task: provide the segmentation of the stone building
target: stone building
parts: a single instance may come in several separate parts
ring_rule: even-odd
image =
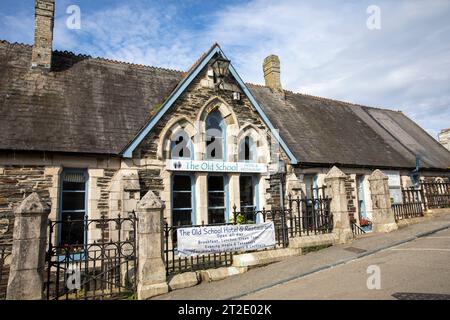
[[[266,85],[247,84],[243,81],[218,44],[214,45],[186,72],[121,62],[53,50],[54,0],[36,0],[35,46],[0,41],[0,243],[10,242],[13,226],[13,210],[29,193],[36,192],[51,206],[50,219],[113,217],[126,214],[136,209],[137,202],[151,189],[165,204],[165,216],[171,224],[196,224],[230,221],[232,208],[269,208],[280,205],[280,192],[315,196],[330,168],[337,164],[347,175],[346,188],[349,208],[355,219],[372,216],[368,175],[379,168],[389,175],[393,201],[401,202],[400,187],[411,185],[410,174],[416,167],[416,157],[420,156],[420,174],[424,177],[450,177],[450,153],[401,112],[368,107],[283,90],[280,78],[280,62],[277,56],[270,56],[262,63]],[[99,233],[91,229],[88,237],[95,239]],[[74,241],[81,242],[86,240],[80,235]]]
[[[443,129],[439,134],[439,141],[446,149],[450,151],[450,128],[446,129]]]

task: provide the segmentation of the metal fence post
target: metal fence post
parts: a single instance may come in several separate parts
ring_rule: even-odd
[[[44,280],[45,260],[46,240],[48,220],[48,216],[50,212],[50,207],[42,201],[37,193],[33,193],[21,202],[20,206],[15,211],[15,220],[14,225],[10,272],[7,290],[6,300],[42,300],[44,297],[43,292]]]

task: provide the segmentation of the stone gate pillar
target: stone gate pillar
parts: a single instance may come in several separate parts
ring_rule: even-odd
[[[395,219],[394,214],[391,208],[391,202],[388,181],[388,177],[381,171],[377,169],[372,173],[368,179],[369,180],[372,203],[373,212],[372,216],[373,230],[375,232],[390,232],[398,229]]]
[[[43,299],[43,293],[46,245],[47,234],[48,216],[50,212],[50,207],[42,201],[37,193],[33,193],[21,202],[20,206],[15,211],[15,216],[13,236],[13,241],[9,279],[7,289],[7,300],[39,300]]]
[[[341,170],[334,166],[328,173],[325,178],[325,183],[327,187],[326,191],[328,196],[332,198],[330,206],[331,212],[333,216],[333,233],[337,235],[339,243],[345,243],[350,241],[353,237],[353,235],[350,224],[345,185],[345,181],[347,177]]]
[[[168,286],[166,280],[166,272],[162,257],[163,239],[163,232],[162,228],[163,222],[163,212],[164,206],[161,200],[150,190],[140,201],[137,208],[138,226],[138,265],[137,282],[138,280],[137,291],[138,299],[143,300],[158,295],[163,294],[168,292]]]

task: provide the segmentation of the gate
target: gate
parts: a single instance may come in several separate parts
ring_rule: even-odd
[[[45,287],[45,295],[48,300],[56,300],[61,299],[74,300],[118,299],[133,298],[136,291],[137,251],[136,239],[137,223],[136,215],[133,211],[128,217],[107,218],[103,216],[99,219],[70,220],[49,221],[48,250],[46,256],[47,265]],[[80,235],[85,238],[84,243],[79,244],[73,239],[80,239]]]

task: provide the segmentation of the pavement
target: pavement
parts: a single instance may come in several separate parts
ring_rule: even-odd
[[[173,291],[152,299],[189,300],[267,299],[387,299],[411,297],[415,294],[433,294],[432,298],[446,297],[435,294],[450,294],[450,210],[416,224],[409,225],[396,231],[386,234],[371,233],[358,238],[346,245],[337,245],[315,252],[288,258],[280,262],[252,269],[245,273],[216,282],[204,283],[194,287]],[[369,290],[367,286],[369,266],[378,269],[380,276],[380,289]]]

